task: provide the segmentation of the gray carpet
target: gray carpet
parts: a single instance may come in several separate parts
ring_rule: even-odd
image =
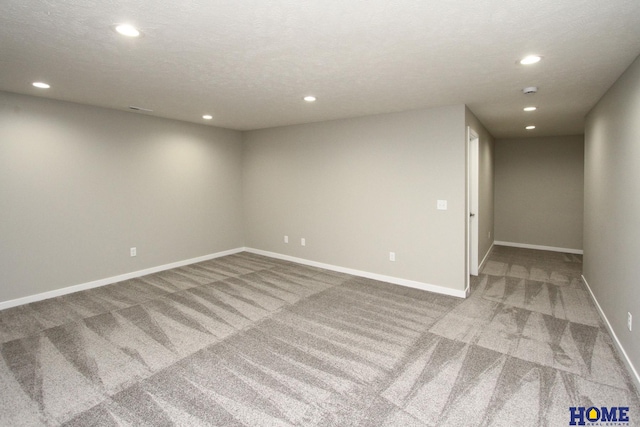
[[[238,254],[0,312],[0,425],[139,426],[516,426],[567,426],[570,406],[630,406],[631,425],[640,424],[640,401],[580,278],[581,258],[574,255],[497,247],[479,277],[474,280],[472,296],[465,300],[430,293],[244,253]]]

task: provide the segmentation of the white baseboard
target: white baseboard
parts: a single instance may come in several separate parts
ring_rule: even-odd
[[[238,253],[245,251],[274,258],[281,259],[325,269],[400,285],[441,294],[464,298],[468,295],[468,290],[460,291],[445,287],[414,281],[331,265],[275,253],[249,248],[241,247],[233,249],[175,262],[120,275],[66,287],[15,299],[0,302],[0,310],[6,309],[30,303],[44,300],[99,287],[159,272],[221,257]]]
[[[492,243],[489,249],[481,262],[478,267],[478,271],[480,272],[484,266],[494,248],[495,243]]]
[[[57,297],[76,292],[103,286],[130,279],[139,277],[150,274],[212,259],[237,253],[244,251],[244,247],[238,248],[207,255],[141,270],[85,283],[62,288],[21,298],[0,302],[0,310],[43,300]]]
[[[583,254],[583,250],[578,249],[564,248],[547,246],[539,245],[535,245],[519,243],[499,241],[495,241],[494,244],[500,246],[504,246],[522,248],[530,249],[543,250],[557,252],[575,254]]]
[[[582,278],[590,294],[592,299],[596,306],[600,315],[612,337],[615,344],[625,363],[635,382],[638,392],[640,392],[640,376],[637,370],[634,366],[632,362],[624,349],[610,323],[606,315],[602,309],[586,279],[582,274]]]
[[[267,251],[250,248],[244,248],[247,252],[306,265],[367,278],[413,288],[436,293],[463,298],[467,297],[467,290],[457,290],[441,286],[399,278],[359,270],[327,264],[309,260]]]
[[[494,243],[492,243],[489,249],[478,266],[478,276],[482,270],[492,251],[494,247]],[[465,292],[465,298],[469,296],[471,292],[471,280],[469,280],[468,284],[464,292]]]

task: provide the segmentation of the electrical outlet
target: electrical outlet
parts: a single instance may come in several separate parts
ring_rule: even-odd
[[[289,243],[289,238],[286,234],[284,237],[284,243]]]
[[[301,246],[306,246],[306,240],[305,238],[301,238]]]
[[[132,257],[136,257],[137,255],[137,249],[136,247],[132,247],[131,249],[130,247],[130,256]]]
[[[395,262],[396,260],[396,256],[395,252],[389,252],[389,261]]]
[[[629,311],[628,314],[627,324],[629,331],[632,331],[632,315]]]
[[[440,210],[447,210],[448,206],[447,205],[447,200],[437,200],[437,209]]]

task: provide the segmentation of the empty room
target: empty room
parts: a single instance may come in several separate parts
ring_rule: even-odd
[[[0,3],[0,425],[5,426],[507,426],[640,425],[640,220],[640,33],[640,2],[634,0],[445,1],[185,1],[8,0]]]

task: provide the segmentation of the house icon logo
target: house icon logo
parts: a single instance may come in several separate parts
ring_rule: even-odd
[[[600,422],[614,423],[616,424],[605,424],[608,425],[629,425],[629,407],[597,407],[593,406],[588,408],[582,407],[569,407],[570,417],[569,426],[601,425]]]

